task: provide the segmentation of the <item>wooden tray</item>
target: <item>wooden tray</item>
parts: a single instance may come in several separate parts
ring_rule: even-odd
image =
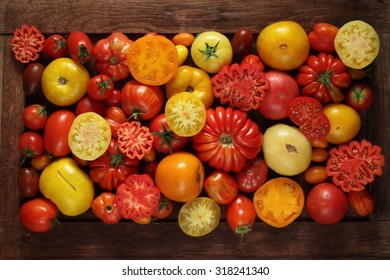
[[[46,35],[56,33],[67,34],[77,29],[98,37],[116,31],[128,34],[143,34],[150,31],[167,34],[174,34],[184,30],[194,34],[212,29],[232,35],[239,27],[247,27],[257,34],[267,25],[278,20],[293,20],[299,22],[308,32],[316,22],[329,22],[339,27],[349,20],[361,19],[373,25],[380,35],[381,49],[378,57],[372,66],[372,75],[369,82],[375,93],[374,105],[365,116],[367,139],[381,146],[388,162],[390,151],[390,115],[387,111],[390,101],[390,56],[390,1],[374,1],[370,0],[354,1],[342,0],[325,2],[320,0],[262,1],[186,1],[169,1],[87,0],[78,2],[53,0],[23,1],[7,1],[0,3],[0,114],[1,140],[0,157],[0,259],[390,259],[390,167],[386,164],[383,176],[378,178],[370,188],[375,201],[375,211],[366,219],[346,219],[334,226],[322,226],[309,220],[302,219],[283,229],[272,228],[259,221],[241,244],[223,220],[214,232],[202,238],[191,238],[182,233],[176,222],[170,221],[144,226],[125,221],[115,225],[106,225],[94,219],[67,219],[53,232],[42,234],[31,234],[20,225],[18,214],[20,199],[16,184],[19,156],[16,145],[23,128],[21,117],[24,104],[21,75],[24,67],[15,60],[9,46],[9,41],[15,28],[24,23],[37,26]]]

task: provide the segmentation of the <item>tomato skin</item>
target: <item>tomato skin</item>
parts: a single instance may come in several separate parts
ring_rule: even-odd
[[[108,224],[114,224],[118,223],[121,219],[122,217],[117,207],[115,199],[116,199],[115,194],[114,194],[110,192],[103,192],[93,200],[91,207],[93,214],[105,223]]]
[[[215,170],[205,179],[204,184],[204,188],[209,197],[211,198],[219,204],[229,204],[236,196],[238,192],[238,187],[236,182],[234,178],[229,174],[223,171],[219,170]]]
[[[28,129],[35,130],[39,130],[43,129],[46,123],[48,117],[48,113],[45,108],[45,107],[39,104],[33,104],[26,107],[23,112],[23,120],[24,124]]]
[[[44,153],[35,157],[31,159],[31,166],[35,169],[39,171],[41,171],[46,167],[52,162],[52,159],[50,155],[49,154],[44,152]]]
[[[159,205],[155,211],[152,215],[152,217],[159,219],[163,219],[166,218],[172,213],[173,209],[173,204],[172,200],[168,199],[162,195],[159,202]]]
[[[236,61],[241,62],[243,58],[247,55],[248,55],[252,48],[253,40],[253,35],[252,31],[248,28],[241,28],[237,30],[236,31],[231,41],[231,44],[233,52],[233,57],[234,57]]]
[[[345,95],[346,104],[358,111],[366,110],[367,109],[372,105],[374,97],[374,94],[372,89],[368,84],[360,82],[359,82],[352,84],[348,89]]]
[[[124,111],[120,107],[110,106],[105,109],[104,117],[109,118],[121,124],[127,121],[128,117]]]
[[[371,213],[373,211],[374,207],[374,203],[373,199],[371,195],[368,191],[367,189],[364,189],[360,191],[352,191],[347,193],[347,199],[349,204],[354,211],[354,212],[360,216],[364,217]]]
[[[41,135],[36,132],[32,131],[26,131],[20,136],[19,141],[18,148],[21,153],[24,157],[23,162],[29,157],[33,158],[34,157],[42,154],[44,150],[44,140],[43,140]]]
[[[245,167],[240,171],[235,174],[235,179],[237,183],[239,190],[246,193],[250,193],[255,191],[262,185],[263,185],[267,178],[269,169],[263,158],[259,157],[255,158],[247,161]]]
[[[60,58],[61,57],[65,57],[68,52],[68,49],[66,40],[64,36],[57,34],[53,34],[46,38],[44,45],[43,51],[52,59]]]
[[[60,157],[67,155],[71,152],[70,148],[68,144],[68,134],[72,124],[76,116],[72,111],[63,109],[53,112],[49,117],[45,125],[43,138],[44,146],[45,150],[54,155]]]
[[[321,52],[330,53],[335,53],[334,40],[339,29],[335,26],[331,24],[327,23],[320,22],[315,24],[310,32],[309,31],[308,37],[310,44],[311,47],[317,51]]]
[[[256,219],[256,213],[255,208],[252,201],[244,195],[239,192],[232,202],[227,205],[226,212],[226,216],[227,222],[232,231],[236,234],[240,235],[241,239],[252,230],[254,224]]]
[[[314,186],[309,192],[307,196],[306,202],[306,206],[307,212],[311,218],[315,221],[320,224],[326,225],[330,225],[335,224],[342,220],[346,213],[348,208],[348,204],[347,197],[341,189],[330,183],[321,183]]]
[[[188,32],[181,32],[177,34],[172,38],[172,42],[176,45],[182,45],[188,47],[190,47],[192,44],[195,38],[194,35]]]
[[[114,88],[113,79],[108,76],[104,74],[100,74],[93,77],[89,80],[87,88],[88,94],[91,98],[98,100],[103,100],[108,98],[112,95]]]
[[[45,67],[44,65],[38,62],[34,62],[32,63],[31,63],[24,69],[23,74],[23,86],[24,94],[28,96],[37,96],[41,90],[42,88],[42,84],[41,80]]]
[[[21,222],[24,227],[30,231],[38,233],[47,232],[51,230],[53,226],[56,222],[56,218],[59,212],[57,206],[53,202],[48,199],[44,198],[36,198],[31,200],[24,203],[21,207],[19,212]]]
[[[81,31],[73,31],[68,35],[67,39],[68,51],[71,57],[77,62],[81,63],[85,63],[90,60],[92,56],[93,46],[91,41],[87,34]]]
[[[39,193],[39,175],[36,169],[35,168],[27,167],[23,167],[18,170],[18,186],[19,192],[21,197],[30,198],[36,197]]]
[[[319,166],[315,165],[308,168],[304,173],[304,177],[306,181],[307,182],[311,184],[318,184],[323,182],[328,178],[325,167],[323,166]]]
[[[323,148],[314,148],[312,152],[312,161],[317,163],[326,161],[328,159],[329,155],[328,151]]]
[[[112,94],[107,98],[103,100],[103,101],[107,107],[113,106],[118,107],[122,106],[121,105],[121,90],[117,88],[114,88]]]
[[[83,113],[90,112],[94,112],[102,116],[104,116],[106,108],[106,107],[103,101],[94,99],[88,95],[78,101],[76,107],[75,112],[76,116],[77,116]]]

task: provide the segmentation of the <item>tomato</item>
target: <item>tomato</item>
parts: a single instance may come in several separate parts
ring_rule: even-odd
[[[137,220],[138,219],[130,219],[137,224],[144,225],[150,224],[152,222],[152,218],[150,215],[149,217],[145,217]]]
[[[130,73],[127,62],[127,53],[133,41],[128,38],[127,36],[120,32],[113,32],[106,38],[97,41],[93,49],[92,53],[95,60],[95,68],[99,74],[104,74],[116,81],[125,79],[129,77]]]
[[[323,111],[328,118],[330,123],[330,131],[326,139],[329,143],[338,144],[345,143],[353,139],[357,135],[360,130],[361,124],[361,118],[357,111],[351,107],[347,105],[339,103],[331,103],[324,107]]]
[[[106,107],[103,101],[101,100],[97,100],[93,98],[88,95],[86,95],[81,99],[77,102],[75,112],[76,116],[77,116],[83,113],[92,112],[96,113],[102,116],[106,115],[105,114]]]
[[[325,166],[315,165],[310,167],[304,172],[304,177],[307,183],[308,182],[310,184],[318,184],[323,182],[327,180],[328,177],[326,171]]]
[[[299,129],[282,123],[278,123],[267,128],[264,134],[263,145],[263,149],[264,159],[268,167],[279,174],[287,176],[294,176],[306,170],[309,166],[311,162],[312,148],[310,141],[303,135]]]
[[[219,204],[229,204],[236,196],[238,192],[238,186],[233,176],[221,170],[215,170],[209,175],[207,177],[204,182],[204,188],[209,197],[211,198]]]
[[[158,163],[157,161],[145,161],[141,167],[142,173],[145,173],[150,175],[153,179],[155,178],[155,174]]]
[[[137,175],[139,174],[130,174],[125,181],[125,182],[118,186],[116,194],[116,203],[119,210],[122,216],[127,219],[131,219],[135,221],[145,218],[151,217],[158,207],[161,195],[160,190],[155,186],[152,178],[147,174]]]
[[[120,125],[118,129],[118,141],[119,151],[125,154],[128,158],[132,159],[136,158],[140,160],[152,149],[153,136],[150,132],[148,127],[141,125],[141,123],[137,121],[130,122],[125,122]]]
[[[164,95],[160,86],[155,86],[141,83],[135,80],[131,80],[123,86],[121,93],[121,98],[122,108],[126,114],[140,120],[149,120],[158,114],[161,110],[163,106],[164,102]]]
[[[35,62],[28,64],[28,66],[24,69],[23,74],[23,86],[24,94],[28,96],[38,96],[42,88],[42,85],[41,80],[45,67],[44,65],[38,62]]]
[[[369,69],[364,69],[366,68],[360,69],[356,69],[349,67],[347,67],[347,70],[351,76],[352,80],[361,80],[365,78],[369,75],[370,71]]]
[[[206,197],[198,197],[191,201],[187,202],[181,207],[179,211],[178,220],[179,226],[184,233],[190,236],[194,237],[198,237],[206,235],[210,233],[218,226],[220,219],[221,211],[219,206],[213,199]]]
[[[233,54],[233,56],[236,61],[241,62],[244,57],[249,54],[252,49],[253,39],[253,34],[251,30],[247,28],[241,28],[237,30],[236,31],[231,39],[231,43]]]
[[[93,200],[91,207],[93,214],[105,223],[108,224],[114,224],[118,223],[121,219],[122,217],[120,212],[116,204],[116,198],[115,194],[108,192],[103,192]]]
[[[268,173],[268,167],[263,158],[258,156],[253,159],[248,160],[244,168],[240,171],[235,174],[235,179],[237,183],[238,187],[240,191],[248,193],[256,191],[267,179]]]
[[[21,135],[19,139],[18,148],[21,153],[23,156],[22,164],[28,158],[32,158],[34,157],[42,154],[44,150],[44,143],[41,135],[36,132],[32,131],[26,131]]]
[[[176,72],[174,76],[167,82],[165,86],[167,100],[174,95],[183,92],[187,92],[199,98],[204,104],[205,108],[209,108],[213,104],[214,100],[214,95],[213,95],[211,79],[208,73],[200,68],[185,65],[179,67]]]
[[[162,195],[159,202],[159,205],[155,211],[152,215],[152,217],[159,219],[163,219],[166,218],[172,213],[173,209],[173,204],[172,200],[168,199]]]
[[[169,127],[166,120],[165,113],[161,113],[152,119],[149,123],[149,127],[150,131],[153,135],[153,147],[158,151],[164,154],[171,154],[174,152],[182,150],[187,144],[189,139],[188,137],[183,137],[179,136],[172,131]]]
[[[216,31],[206,31],[197,35],[194,40],[191,47],[191,56],[194,63],[200,68],[211,74],[217,73],[226,65],[230,65],[233,57],[233,52],[231,44],[228,38],[224,35]]]
[[[120,107],[116,107],[112,106],[107,108],[106,107],[104,115],[105,117],[113,120],[121,124],[127,121],[128,117],[124,111]]]
[[[192,200],[199,196],[203,188],[205,173],[204,167],[201,161],[194,155],[188,152],[183,151],[179,151],[166,156],[159,162],[156,169],[155,178],[156,185],[160,189],[162,194],[169,199],[180,202],[187,202]]]
[[[90,60],[92,56],[93,46],[91,41],[87,34],[81,31],[73,31],[68,35],[67,39],[68,51],[71,57],[77,62],[81,63],[85,63]]]
[[[309,192],[307,196],[306,203],[306,209],[309,216],[316,222],[325,225],[330,225],[335,224],[342,220],[346,213],[348,209],[348,202],[346,196],[341,189],[330,183],[321,183],[314,186]]]
[[[177,34],[172,38],[172,42],[176,45],[182,45],[188,47],[190,47],[192,44],[195,38],[194,35],[188,32],[181,32]]]
[[[259,188],[255,193],[253,197],[253,203],[258,217],[266,223],[274,227],[281,228],[290,224],[299,217],[302,212],[304,205],[304,201],[305,199],[303,190],[297,182],[289,178],[283,177],[278,177],[268,181]]]
[[[322,139],[318,140],[311,140],[312,146],[315,148],[319,148],[323,149],[327,148],[329,144],[327,140],[325,139]]]
[[[30,231],[38,233],[49,232],[55,225],[59,223],[57,219],[58,212],[58,208],[54,203],[47,199],[43,198],[36,198],[31,200],[24,203],[21,207],[19,213],[21,222],[24,227]]]
[[[244,195],[239,193],[234,199],[231,203],[229,203],[226,209],[226,216],[227,222],[232,231],[236,234],[240,235],[241,241],[245,235],[249,233],[252,229],[256,219],[256,211],[254,206],[251,200]]]
[[[64,57],[53,60],[45,69],[42,75],[42,89],[45,96],[49,101],[55,105],[62,106],[68,106],[74,104],[84,96],[87,92],[88,81],[90,80],[90,75],[86,68],[82,65],[69,58]]]
[[[229,103],[230,108],[231,107],[237,108],[242,111],[248,111],[252,109],[258,109],[261,103],[265,99],[266,91],[270,85],[269,81],[261,70],[261,66],[258,64],[253,64],[245,63],[240,65],[241,64],[226,65],[212,78],[213,92],[215,97],[220,99],[221,104]]]
[[[109,107],[112,106],[120,107],[121,105],[121,90],[117,88],[114,88],[112,94],[107,98],[102,101],[106,104],[105,105]]]
[[[310,140],[319,140],[324,139],[328,136],[331,129],[331,125],[329,120],[327,116],[323,112],[322,104],[317,100],[313,98],[305,96],[300,96],[295,98],[289,103],[288,108],[288,115],[291,121],[298,125],[302,133]]]
[[[42,153],[41,155],[35,156],[35,157],[31,159],[31,166],[35,169],[41,171],[49,165],[52,161],[52,157],[47,153]]]
[[[23,111],[23,122],[25,126],[29,129],[34,130],[39,130],[43,129],[46,123],[48,117],[48,113],[46,109],[46,108],[39,104],[31,104],[33,105],[28,105]]]
[[[206,121],[206,109],[202,101],[197,97],[195,95],[189,94],[187,92],[184,92],[173,95],[171,98],[169,98],[165,105],[165,114],[168,126],[172,129],[173,132],[180,136],[186,137],[190,137],[200,132],[204,126]]]
[[[373,102],[374,94],[372,89],[368,84],[360,82],[356,82],[349,87],[345,95],[346,104],[355,109],[356,110],[360,111],[368,109],[372,104]]]
[[[241,64],[249,63],[250,64],[259,64],[261,72],[262,70],[263,72],[265,67],[264,65],[260,59],[261,58],[257,55],[253,54],[247,54],[249,55],[245,56],[241,62]]]
[[[214,109],[210,107],[207,111],[207,118],[205,126],[199,133],[192,137],[192,145],[196,152],[199,159],[206,162],[212,167],[228,172],[238,172],[243,169],[246,163],[247,159],[253,159],[261,150],[263,140],[263,136],[256,123],[249,119],[246,113],[239,110],[233,110],[231,107],[225,108],[218,106]]]
[[[42,50],[44,46],[45,38],[38,29],[34,26],[29,26],[25,24],[22,24],[21,27],[15,29],[12,37],[10,41],[10,44],[14,53],[16,59],[22,63],[28,63],[31,61],[36,61],[39,57]]]
[[[158,86],[164,84],[172,78],[178,67],[178,54],[175,45],[168,39],[162,36],[145,36],[136,40],[131,46],[127,54],[127,58],[128,66],[133,77],[138,81],[146,84]]]
[[[310,32],[309,31],[308,37],[311,48],[319,52],[330,53],[331,53],[335,52],[334,41],[334,40],[339,29],[335,26],[331,24],[327,23],[320,22],[315,24]]]
[[[358,215],[363,217],[366,216],[372,212],[374,208],[374,203],[373,199],[371,195],[368,191],[367,189],[364,189],[360,191],[352,191],[347,193],[347,197],[348,203],[354,211]]]
[[[186,60],[188,57],[189,52],[187,48],[188,47],[186,47],[182,45],[177,45],[175,46],[178,54],[178,66],[182,65]]]
[[[346,22],[339,30],[335,38],[334,45],[337,53],[345,65],[352,68],[361,69],[372,63],[379,53],[380,43],[378,34],[372,26],[365,22],[360,20]]]
[[[71,152],[79,158],[85,160],[94,160],[104,154],[108,147],[110,143],[111,139],[111,131],[110,127],[106,121],[103,117],[93,112],[88,112],[79,115],[75,118],[69,130],[68,137],[68,144],[71,150]]]
[[[291,100],[300,95],[300,90],[297,83],[293,77],[286,72],[277,70],[270,70],[265,72],[265,76],[269,81],[269,88],[265,92],[265,96],[264,100],[260,103],[258,108],[261,114],[268,119],[275,120],[280,120],[284,119],[288,117],[288,106]]]
[[[68,110],[58,110],[51,114],[48,119],[45,126],[44,131],[43,139],[44,143],[44,147],[46,151],[58,157],[65,156],[71,152],[70,148],[68,144],[68,134],[73,122],[76,117],[72,111]]]
[[[139,173],[138,167],[139,169],[140,161],[137,159],[129,159],[126,155],[119,152],[118,144],[115,139],[111,139],[110,144],[106,152],[101,156],[94,160],[89,163],[89,174],[92,180],[100,185],[101,188],[111,191],[117,188],[121,184],[122,184],[129,175]]]
[[[67,56],[68,51],[67,42],[64,36],[57,34],[53,34],[46,38],[44,45],[43,51],[52,59],[54,59]]]
[[[87,88],[88,95],[92,98],[96,100],[103,100],[108,98],[112,95],[114,88],[113,79],[106,75],[102,74],[93,77],[89,80]]]
[[[333,57],[331,54],[321,53],[318,56],[314,55],[310,55],[307,59],[304,65],[299,67],[299,72],[296,77],[298,84],[302,86],[301,93],[306,96],[311,96],[324,104],[331,101],[338,102],[342,101],[344,97],[341,91],[344,87],[345,88],[351,85],[351,77],[347,70],[347,68],[338,57]]]
[[[256,49],[262,61],[267,65],[278,70],[292,70],[299,67],[305,61],[309,54],[310,48],[309,40],[305,31],[301,25],[293,21],[279,21],[266,26],[258,35],[256,43]]]
[[[312,161],[317,163],[326,161],[328,159],[329,155],[328,151],[323,148],[314,148],[312,151]]]
[[[39,193],[39,175],[36,169],[31,167],[23,167],[18,170],[18,189],[21,197],[30,198],[36,197]]]
[[[327,162],[326,169],[327,175],[332,177],[332,180],[335,185],[341,188],[344,192],[355,191],[359,191],[365,188],[366,185],[373,182],[376,176],[382,175],[385,162],[385,159],[380,146],[374,145],[368,141],[363,139],[362,141],[352,141],[347,144],[343,144],[333,148],[329,152],[329,158]]]
[[[90,207],[94,198],[94,187],[93,182],[88,175],[83,170],[79,168],[77,163],[74,159],[67,157],[61,157],[53,162],[42,171],[39,181],[39,189],[44,196],[54,202],[62,213],[68,216],[76,216],[81,214],[88,210]]]

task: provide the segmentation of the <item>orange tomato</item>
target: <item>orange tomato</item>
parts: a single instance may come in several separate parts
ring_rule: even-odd
[[[172,38],[172,42],[176,45],[182,45],[187,47],[191,46],[194,40],[194,35],[188,32],[181,32],[177,34]]]
[[[314,148],[320,148],[324,149],[327,148],[329,143],[328,142],[326,139],[323,139],[319,140],[312,140],[311,143]]]
[[[162,194],[169,199],[179,202],[188,202],[198,197],[202,190],[205,177],[204,167],[202,163],[194,154],[183,151],[179,151],[166,156],[161,160],[157,166],[155,176],[155,181]]]
[[[328,177],[326,173],[326,170],[324,166],[310,166],[304,173],[304,177],[307,183],[308,182],[310,184],[318,184],[324,182]]]
[[[36,169],[37,170],[41,171],[47,167],[52,161],[52,159],[49,154],[45,153],[42,154],[37,156],[36,156],[32,158],[31,163],[32,167]]]
[[[304,204],[304,194],[303,190],[299,184],[293,180],[285,177],[277,177],[279,178],[271,179],[264,184],[254,193],[253,202],[258,217],[266,223],[277,228],[285,227],[294,221],[302,212]]]
[[[315,162],[323,162],[328,159],[329,155],[328,151],[322,148],[316,148],[312,150],[312,161]]]

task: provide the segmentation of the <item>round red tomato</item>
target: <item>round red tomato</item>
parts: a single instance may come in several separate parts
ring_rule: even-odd
[[[238,234],[242,238],[251,231],[253,226],[256,219],[256,211],[252,201],[244,195],[239,193],[232,202],[227,205],[226,214],[227,223],[234,233]]]
[[[106,107],[103,101],[92,98],[88,95],[87,95],[78,101],[76,107],[75,112],[76,116],[77,116],[83,113],[90,112],[94,112],[102,116],[104,116]]]
[[[59,211],[57,207],[53,202],[48,199],[44,198],[35,198],[23,204],[20,209],[20,219],[23,226],[29,230],[33,232],[47,232],[51,230],[54,225],[59,222],[56,219]]]
[[[248,193],[256,191],[261,185],[263,185],[267,178],[268,174],[268,167],[264,159],[258,157],[255,158],[247,161],[246,165],[241,171],[236,173],[235,177],[239,190]]]
[[[48,37],[45,41],[43,51],[52,59],[57,59],[55,58],[65,57],[68,51],[67,44],[67,42],[64,36],[57,34],[53,34]]]
[[[114,88],[112,93],[111,96],[103,100],[106,106],[111,107],[109,106],[113,106],[120,107],[121,105],[121,90],[117,88]]]
[[[24,157],[23,162],[28,158],[30,157],[34,157],[42,154],[44,150],[43,140],[41,135],[36,132],[32,131],[28,131],[23,133],[19,139],[18,149]]]
[[[119,107],[112,106],[105,109],[105,113],[104,115],[105,117],[113,120],[121,124],[127,121],[128,117],[124,111]]]
[[[265,99],[260,103],[259,110],[262,115],[268,119],[275,120],[280,120],[288,117],[288,106],[291,100],[300,95],[299,87],[295,79],[285,72],[276,70],[265,71],[265,75],[269,82],[269,88],[270,89],[266,90]]]
[[[306,204],[307,212],[312,219],[317,222],[321,224],[328,225],[335,224],[342,220],[346,213],[348,208],[348,203],[347,198],[345,194],[341,189],[330,183],[321,183],[314,186],[309,192],[306,200]]]
[[[38,130],[43,129],[46,123],[48,117],[48,113],[45,108],[41,105],[37,104],[33,104],[26,107],[23,112],[23,121],[25,126],[29,129],[34,130]]]
[[[93,46],[91,41],[87,34],[81,31],[73,31],[68,35],[67,39],[68,51],[71,57],[76,61],[80,63],[84,63],[90,60],[92,56]]]
[[[204,182],[204,187],[207,194],[211,198],[219,204],[228,204],[234,199],[238,192],[238,188],[237,184],[235,180],[232,176],[225,172],[221,170],[216,170],[208,176]]]
[[[154,218],[161,219],[168,217],[172,212],[173,210],[173,204],[172,200],[169,199],[162,195],[159,202],[159,205],[155,211],[152,215]]]
[[[93,200],[91,207],[93,214],[105,223],[108,224],[115,224],[119,222],[122,217],[120,212],[116,204],[116,195],[110,192],[103,192]]]
[[[334,40],[339,29],[335,26],[328,23],[323,23],[319,22],[321,23],[316,23],[313,27],[313,29],[309,32],[308,37],[310,45],[315,50],[320,52],[331,53],[335,52],[334,41]]]
[[[106,75],[102,74],[92,77],[89,81],[87,90],[90,97],[97,100],[103,100],[108,98],[112,95],[114,88],[113,79]]]
[[[347,104],[354,109],[359,111],[368,109],[372,104],[374,96],[374,94],[372,89],[368,84],[360,82],[359,82],[352,84],[348,89],[345,95],[345,99]]]
[[[164,95],[160,86],[156,86],[144,84],[135,80],[131,80],[124,85],[121,92],[121,97],[122,107],[125,112],[129,115],[141,120],[149,120],[158,114],[161,110],[164,103]]]

